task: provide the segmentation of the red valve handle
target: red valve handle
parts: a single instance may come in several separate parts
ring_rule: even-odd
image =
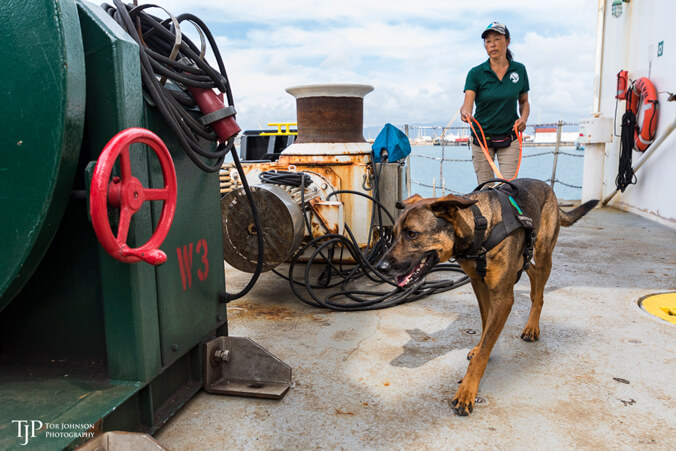
[[[149,130],[138,128],[129,128],[118,133],[107,143],[98,159],[92,179],[90,193],[90,212],[95,233],[102,246],[113,258],[126,263],[146,262],[153,265],[163,264],[168,257],[159,248],[169,232],[176,208],[177,188],[176,173],[170,153],[160,138]],[[152,149],[159,160],[164,180],[164,187],[159,189],[144,188],[140,181],[132,175],[129,152],[129,146],[134,143],[143,143]],[[132,215],[137,212],[145,201],[159,201],[163,201],[162,211],[156,228],[148,242],[137,248],[131,248],[126,244]],[[121,209],[117,235],[113,235],[108,216],[109,206]],[[120,160],[120,176],[110,179],[113,168],[118,156]]]

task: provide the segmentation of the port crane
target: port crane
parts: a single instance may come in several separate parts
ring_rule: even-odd
[[[459,110],[457,110],[445,127],[442,128],[442,131],[439,137],[434,140],[440,143],[444,140],[446,132],[451,126],[454,121],[456,120],[459,115]]]

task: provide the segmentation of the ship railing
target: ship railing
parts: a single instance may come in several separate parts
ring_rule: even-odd
[[[523,154],[522,159],[543,157],[554,154],[551,177],[543,181],[549,183],[553,188],[556,183],[574,189],[581,189],[582,187],[557,178],[558,157],[565,157],[580,158],[584,157],[584,148],[576,141],[562,141],[562,130],[564,126],[577,127],[578,123],[569,123],[562,121],[554,123],[531,124],[527,126],[526,132],[530,129],[557,127],[556,140],[552,142],[524,142],[524,147],[539,146],[553,147],[555,149],[531,154]],[[444,174],[444,163],[463,163],[472,162],[471,158],[447,158],[446,153],[446,147],[458,147],[458,144],[448,144],[442,139],[438,145],[439,151],[439,156],[423,155],[412,152],[410,156],[413,159],[422,159],[435,161],[439,162],[439,178],[433,178],[431,184],[416,180],[410,180],[411,184],[433,190],[433,197],[435,197],[438,189],[442,196],[448,193],[455,194],[464,194],[446,186]],[[408,136],[419,134],[423,130],[441,130],[441,135],[445,135],[447,131],[457,130],[460,137],[470,137],[470,130],[468,126],[459,126],[441,127],[404,124],[402,128]],[[573,147],[573,152],[561,151],[561,147]],[[469,140],[461,145],[469,148]]]

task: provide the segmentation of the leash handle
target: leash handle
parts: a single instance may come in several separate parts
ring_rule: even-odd
[[[469,119],[470,126],[476,137],[478,138],[479,136],[474,127],[475,122],[481,133],[481,139],[478,140],[483,153],[492,169],[496,178],[505,179],[505,178],[495,164],[488,151],[488,147],[483,129],[479,123],[474,117],[470,116]],[[519,144],[519,157],[517,165],[517,168],[513,177],[505,180],[511,181],[517,178],[522,158],[523,138],[523,134],[518,129],[517,124],[515,121],[514,128]]]
[[[509,185],[511,187],[518,193],[519,188],[516,185],[505,179],[497,178],[493,178],[485,181],[477,186],[473,191],[473,192],[481,190],[484,186],[490,183],[494,183],[505,184]]]

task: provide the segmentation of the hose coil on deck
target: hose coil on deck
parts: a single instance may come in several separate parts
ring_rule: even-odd
[[[373,204],[369,230],[376,231],[375,236],[372,232],[365,248],[360,247],[357,240],[347,224],[345,224],[345,234],[328,234],[312,239],[297,250],[289,262],[288,276],[274,270],[275,274],[289,281],[292,290],[298,299],[309,305],[339,311],[361,311],[382,309],[417,300],[430,295],[444,292],[462,286],[470,281],[457,263],[442,263],[434,267],[432,272],[453,272],[461,274],[461,277],[430,281],[423,279],[418,283],[404,289],[399,287],[391,280],[380,273],[375,266],[392,244],[392,226],[384,226],[383,215],[394,225],[395,220],[379,200],[378,185],[384,163],[377,164],[373,161],[374,168],[374,197],[358,191],[342,190],[332,191],[326,199],[340,194],[357,195],[368,198]],[[260,175],[262,181],[300,183],[303,188],[307,186],[307,180],[297,173],[284,173],[271,171]],[[325,266],[314,276],[312,269],[317,267],[320,263]],[[302,273],[301,279],[293,275],[300,266]],[[305,211],[305,221],[310,237],[309,220]],[[344,259],[356,262],[355,264],[343,264]],[[301,263],[301,257],[307,258],[304,267]]]

